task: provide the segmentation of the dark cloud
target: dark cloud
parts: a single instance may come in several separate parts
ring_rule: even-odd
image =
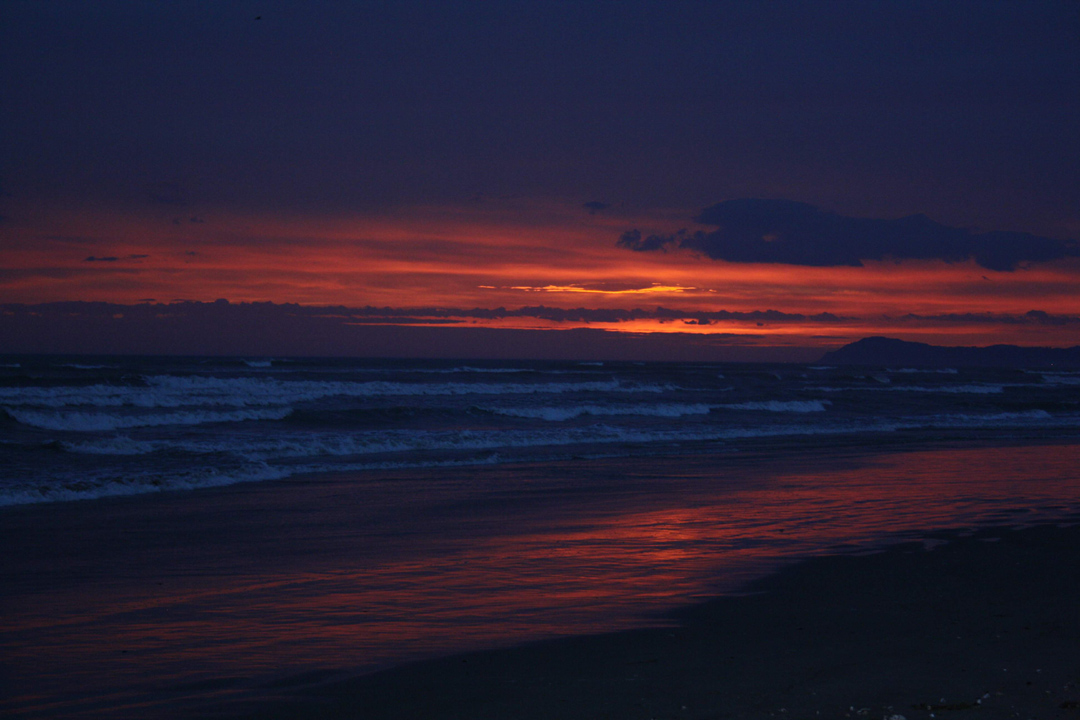
[[[100,257],[94,256],[89,256],[85,258],[84,262],[116,262],[122,260],[136,260],[148,258],[149,254],[132,254],[122,258],[115,256],[104,256]]]
[[[583,207],[592,215],[604,210],[610,207],[611,204],[600,201],[590,201],[583,204]]]
[[[221,299],[210,303],[175,299],[171,304],[159,304],[151,308],[99,302],[61,302],[36,305],[8,304],[0,306],[6,310],[36,313],[40,315],[56,314],[111,315],[117,312],[129,313],[133,317],[142,312],[151,317],[164,308],[170,312],[195,316],[224,313],[236,318],[260,316],[320,318],[348,323],[443,324],[482,319],[531,318],[559,322],[612,323],[649,319],[698,325],[708,325],[718,322],[799,323],[837,323],[852,320],[826,312],[810,315],[772,310],[742,311],[702,311],[682,310],[662,307],[625,309],[611,308],[558,308],[541,305],[516,308],[446,308],[440,307],[418,308],[322,306],[303,306],[291,303],[277,304],[269,302],[235,303]],[[153,302],[145,299],[139,302]]]
[[[524,330],[465,327],[455,323],[360,322],[339,316],[338,307],[317,309],[267,303],[205,303],[180,301],[169,304],[147,303],[132,305],[86,302],[51,303],[35,305],[0,304],[0,348],[17,353],[154,354],[387,357],[510,358],[693,361],[810,361],[820,356],[820,350],[792,347],[770,347],[774,343],[752,336],[723,333],[708,334],[612,332],[606,329]]]
[[[232,354],[356,356],[359,347],[363,356],[416,357],[527,357],[537,358],[594,356],[610,359],[773,361],[815,361],[821,352],[812,348],[776,348],[760,356],[731,355],[720,349],[734,345],[775,344],[775,339],[721,332],[706,334],[612,332],[613,327],[531,330],[479,328],[461,320],[492,317],[533,317],[559,321],[617,322],[636,317],[656,318],[687,329],[724,320],[754,321],[763,326],[773,322],[837,322],[846,319],[824,314],[810,316],[770,311],[696,313],[664,308],[626,310],[531,307],[517,309],[363,308],[301,306],[296,304],[208,302],[178,300],[162,304],[148,297],[130,305],[101,302],[61,302],[38,304],[0,304],[0,346],[11,352],[49,353]],[[1080,317],[1073,315],[1052,315],[1037,310],[1020,315],[987,314],[924,316],[908,315],[891,320],[909,326],[980,323],[1077,325]],[[851,339],[834,334],[809,334],[808,338],[838,342]]]
[[[857,218],[831,213],[805,203],[787,200],[739,199],[719,203],[706,208],[694,220],[715,230],[681,231],[667,235],[644,235],[637,229],[624,232],[617,243],[619,247],[642,252],[684,249],[699,252],[712,259],[732,262],[771,263],[811,266],[860,266],[867,260],[937,259],[952,263],[972,259],[981,266],[996,271],[1012,271],[1023,263],[1051,261],[1080,255],[1080,246],[1074,241],[1067,241],[1020,232],[981,232],[943,225],[923,215],[913,215],[896,219]]]
[[[1080,325],[1080,316],[1052,314],[1039,310],[1032,310],[1022,314],[994,313],[948,313],[932,315],[922,315],[911,313],[894,318],[885,318],[903,323],[966,325],[1002,324],[1007,325],[1033,325],[1058,327],[1076,325]]]
[[[848,317],[826,312],[814,314],[792,313],[775,310],[731,311],[696,311],[662,307],[625,309],[611,308],[560,308],[541,305],[516,308],[448,308],[438,307],[400,308],[390,307],[304,306],[293,303],[251,302],[232,303],[225,299],[205,302],[178,299],[168,303],[155,303],[154,298],[142,298],[137,305],[74,301],[37,304],[0,304],[1,311],[38,316],[111,316],[123,312],[129,317],[153,318],[163,311],[173,316],[204,317],[227,317],[239,321],[256,318],[281,319],[300,318],[349,324],[456,324],[470,321],[515,318],[541,319],[559,323],[577,322],[611,324],[647,319],[703,326],[726,322],[755,323],[760,326],[771,324],[839,324],[870,320],[887,324],[953,325],[990,324],[1040,326],[1080,325],[1080,315],[1059,315],[1035,309],[1022,314],[1002,313],[951,313],[924,315],[911,313],[895,316]]]

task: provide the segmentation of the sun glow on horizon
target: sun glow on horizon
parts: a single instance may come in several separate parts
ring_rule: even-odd
[[[619,230],[649,218],[584,213],[569,204],[519,203],[494,208],[428,207],[379,216],[305,218],[206,213],[205,221],[178,223],[144,215],[85,211],[57,215],[48,234],[38,233],[36,242],[6,243],[7,274],[0,278],[0,296],[7,302],[33,303],[72,300],[136,303],[148,298],[294,303],[311,306],[418,308],[519,308],[542,296],[544,306],[572,311],[587,299],[591,311],[671,310],[671,317],[624,317],[608,322],[596,316],[556,320],[522,316],[432,320],[433,324],[536,329],[587,327],[634,333],[728,334],[755,337],[800,338],[807,344],[888,332],[911,338],[1057,344],[1079,343],[1077,324],[1011,320],[1033,310],[1064,317],[1080,316],[1080,262],[1076,258],[999,273],[968,262],[947,263],[939,260],[867,261],[861,266],[824,267],[714,261],[686,251],[644,253],[616,247]],[[773,311],[805,318],[702,318],[700,313]],[[0,239],[22,233],[17,223],[6,223]],[[385,323],[425,324],[424,317],[389,319]],[[678,212],[655,213],[651,224],[662,225]],[[1001,319],[967,317],[981,312]]]

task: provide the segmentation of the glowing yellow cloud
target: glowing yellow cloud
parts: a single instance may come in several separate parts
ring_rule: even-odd
[[[626,295],[686,293],[700,290],[699,288],[676,285],[666,285],[655,283],[649,286],[620,289],[608,289],[600,287],[590,287],[582,284],[531,286],[511,286],[506,289],[530,292],[568,293],[586,293],[606,295]],[[478,286],[483,288],[498,289],[492,286]]]

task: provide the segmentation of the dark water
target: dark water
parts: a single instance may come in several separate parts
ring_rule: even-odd
[[[0,570],[0,713],[20,717],[190,717],[221,704],[274,700],[327,680],[427,657],[560,636],[663,624],[669,610],[740,586],[786,562],[813,554],[859,551],[948,528],[1063,521],[1080,511],[1080,375],[995,370],[923,372],[903,368],[843,369],[808,366],[304,361],[15,359],[2,368]]]
[[[409,467],[438,467],[743,448],[769,440],[878,444],[897,432],[978,439],[994,432],[1040,437],[1076,434],[1080,427],[1080,373],[973,370],[920,371],[908,368],[849,369],[783,365],[746,365],[308,360],[304,359],[116,359],[66,358],[9,358],[0,363],[0,506],[225,485],[319,473]]]

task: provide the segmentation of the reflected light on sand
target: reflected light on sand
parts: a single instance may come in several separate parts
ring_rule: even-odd
[[[472,490],[475,500],[447,513],[440,503],[455,494],[446,487],[470,479],[469,470],[439,478],[428,497],[412,498],[411,525],[383,506],[387,519],[358,515],[356,501],[365,497],[365,478],[338,478],[325,486],[267,486],[220,494],[219,501],[265,515],[269,524],[242,528],[243,533],[284,533],[295,554],[254,559],[239,575],[216,568],[210,550],[195,548],[187,558],[170,548],[171,561],[145,555],[143,569],[131,558],[117,557],[113,575],[71,587],[55,587],[4,604],[7,630],[0,638],[5,654],[25,672],[94,685],[140,679],[158,692],[163,682],[183,686],[207,678],[237,678],[240,686],[274,676],[323,669],[371,670],[425,657],[546,638],[669,623],[664,613],[703,597],[733,591],[791,559],[829,552],[863,550],[940,528],[1036,520],[1062,513],[1062,498],[1080,498],[1080,446],[925,450],[827,461],[743,461],[721,455],[681,457],[677,464],[657,458],[483,470],[489,486]],[[545,492],[516,502],[499,493],[500,483],[529,483]],[[281,503],[296,503],[294,527],[280,527]],[[209,495],[176,496],[196,513]],[[306,496],[316,510],[308,517],[302,503]]]

